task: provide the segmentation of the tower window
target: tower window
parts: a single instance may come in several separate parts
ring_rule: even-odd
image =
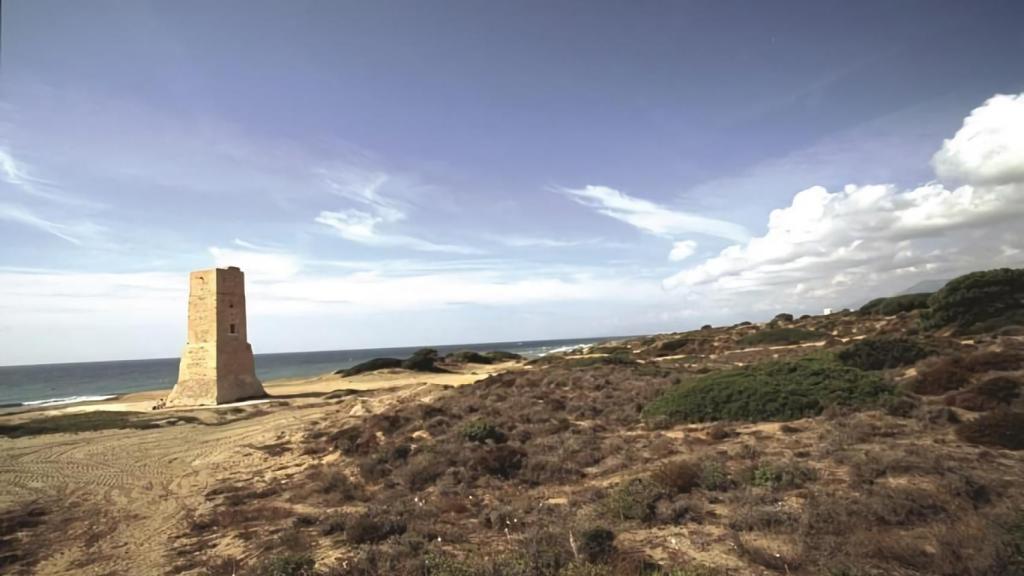
[[[232,334],[236,334],[236,324],[231,323],[229,327],[229,333]]]

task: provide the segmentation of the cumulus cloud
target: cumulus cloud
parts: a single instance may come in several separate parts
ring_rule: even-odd
[[[556,189],[579,203],[592,208],[605,215],[627,223],[650,234],[669,238],[687,234],[701,234],[725,239],[737,242],[744,242],[750,235],[743,226],[730,222],[683,211],[673,210],[644,199],[634,197],[615,189],[603,186],[589,185],[581,189],[561,188]]]
[[[1020,128],[1021,97],[995,97],[971,113],[960,130],[935,157],[935,167],[944,178],[954,175],[966,184],[952,189],[934,182],[905,191],[891,185],[850,185],[833,193],[818,185],[797,193],[789,206],[770,212],[767,234],[725,248],[717,255],[665,279],[665,288],[684,287],[720,299],[748,293],[764,302],[803,302],[822,301],[839,304],[865,297],[880,287],[897,290],[923,278],[945,278],[974,269],[1018,263],[1024,239],[1019,223],[1024,214],[1024,132]],[[1021,134],[1016,140],[1007,136],[1010,132]]]
[[[695,252],[697,247],[697,242],[690,240],[683,240],[674,243],[669,255],[669,259],[672,261],[682,261],[692,256]]]
[[[998,184],[1024,181],[1024,94],[994,96],[970,114],[953,138],[945,140],[942,147],[933,158],[932,163],[940,179],[977,184]]]

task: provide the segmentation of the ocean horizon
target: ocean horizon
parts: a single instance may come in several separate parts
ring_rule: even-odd
[[[113,398],[123,394],[173,388],[178,378],[179,357],[165,358],[0,366],[0,407],[60,405]],[[486,351],[503,350],[534,358],[550,353],[623,337],[619,336],[601,337],[398,347],[255,354],[256,375],[264,382],[283,379],[313,377],[350,367],[375,357],[405,357],[424,347],[435,348],[441,355],[460,350]]]

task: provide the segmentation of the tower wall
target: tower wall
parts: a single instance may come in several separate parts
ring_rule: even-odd
[[[252,350],[247,338],[244,275],[238,268],[232,267],[225,269],[213,269],[191,272],[188,311],[188,341],[182,354],[178,381],[165,403],[170,406],[221,404],[266,395],[255,374]]]

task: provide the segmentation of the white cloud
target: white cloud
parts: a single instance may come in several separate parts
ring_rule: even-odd
[[[657,285],[595,268],[587,270],[524,270],[520,267],[450,270],[390,268],[384,272],[368,270],[340,273],[315,269],[311,263],[300,260],[298,270],[265,254],[241,254],[212,249],[220,265],[239,264],[247,276],[246,289],[250,339],[260,352],[294,350],[296,346],[349,347],[396,344],[437,341],[447,338],[470,339],[436,323],[440,317],[453,317],[458,324],[477,328],[481,339],[494,338],[494,327],[478,322],[483,313],[516,320],[501,328],[508,337],[521,338],[514,327],[532,317],[549,333],[551,315],[564,314],[575,305],[604,307],[611,300],[623,306],[665,308],[667,296]],[[112,357],[169,357],[178,353],[184,341],[188,282],[187,271],[115,273],[69,272],[0,268],[0,365],[49,361],[99,360]],[[613,314],[587,315],[583,317],[604,323],[620,321]],[[449,308],[478,306],[473,312],[448,315]],[[344,329],[316,332],[308,327],[326,325]],[[419,325],[422,336],[408,336],[411,324]],[[560,326],[562,336],[581,328]],[[33,344],[46,337],[46,348]],[[626,321],[637,321],[627,313]]]
[[[627,223],[646,232],[663,237],[671,237],[688,234],[701,234],[741,242],[749,238],[749,234],[744,227],[734,223],[687,212],[673,210],[644,199],[634,197],[609,187],[589,185],[581,189],[559,188],[557,190],[569,196],[579,203],[592,208],[605,215]]]
[[[750,293],[751,303],[804,304],[821,301],[841,306],[869,296],[901,289],[923,278],[946,278],[975,269],[1020,263],[1019,249],[1024,248],[1024,229],[1019,226],[1024,210],[1024,138],[1008,141],[1006,126],[1017,122],[1019,98],[1007,107],[1005,97],[991,99],[970,115],[955,138],[946,141],[935,166],[956,167],[957,175],[976,182],[951,189],[935,182],[905,191],[891,185],[848,186],[834,193],[818,185],[797,193],[788,207],[770,212],[767,234],[727,247],[717,255],[665,279],[665,288],[685,287],[712,300],[725,301]],[[993,165],[978,160],[982,155],[992,159]]]
[[[223,268],[234,266],[241,268],[250,279],[286,279],[295,276],[302,268],[299,258],[287,253],[263,250],[241,250],[214,246],[208,249],[213,258],[216,267]]]
[[[0,147],[0,172],[3,176],[4,180],[13,185],[22,186],[31,183],[34,179],[29,176],[26,171],[14,157],[6,150]]]
[[[95,203],[71,196],[61,190],[57,184],[49,180],[37,176],[27,164],[19,160],[6,148],[0,147],[0,181],[7,183],[25,195],[34,199],[66,205],[95,206]]]
[[[491,271],[426,273],[394,276],[375,272],[359,272],[338,276],[310,276],[291,279],[287,281],[255,284],[250,291],[253,296],[283,312],[301,309],[315,310],[321,306],[335,304],[358,310],[414,310],[463,305],[512,306],[546,302],[591,302],[611,299],[640,301],[657,295],[651,286],[639,284],[628,279],[593,273],[565,275],[532,275],[521,277]]]
[[[333,193],[362,205],[365,209],[353,208],[335,211],[324,210],[315,218],[315,222],[328,226],[338,235],[347,240],[374,247],[395,247],[427,252],[442,252],[462,254],[480,254],[480,250],[474,248],[440,243],[405,235],[382,232],[379,228],[384,225],[390,225],[406,220],[409,209],[408,204],[392,197],[388,194],[401,195],[417,194],[430,188],[405,176],[389,174],[348,166],[317,170]]]
[[[82,245],[85,240],[95,238],[104,228],[89,222],[60,223],[41,217],[26,207],[13,204],[0,204],[0,219],[25,225],[53,235],[76,245]]]
[[[401,202],[385,196],[382,189],[389,184],[404,191],[414,190],[421,187],[407,178],[393,176],[386,173],[359,168],[353,165],[348,165],[329,169],[321,169],[317,171],[323,178],[329,189],[335,194],[370,207],[379,215],[382,221],[395,222],[406,219],[407,207]]]
[[[1024,181],[1024,94],[994,96],[970,114],[952,139],[945,140],[941,149],[934,156],[932,162],[938,176],[943,179],[978,184],[998,184]]]
[[[512,235],[490,235],[489,239],[502,245],[517,248],[535,247],[548,248],[557,248],[572,247],[588,245],[603,245],[605,246],[612,245],[598,238],[572,240]]]
[[[698,244],[692,240],[681,241],[675,242],[669,256],[669,260],[674,261],[682,261],[692,256],[695,252]]]
[[[336,234],[348,240],[370,246],[383,247],[398,247],[429,252],[442,252],[462,254],[479,254],[483,251],[470,247],[436,243],[418,238],[408,236],[382,233],[377,230],[377,226],[388,221],[385,217],[371,214],[361,210],[349,209],[341,211],[321,211],[314,221],[330,227]]]

